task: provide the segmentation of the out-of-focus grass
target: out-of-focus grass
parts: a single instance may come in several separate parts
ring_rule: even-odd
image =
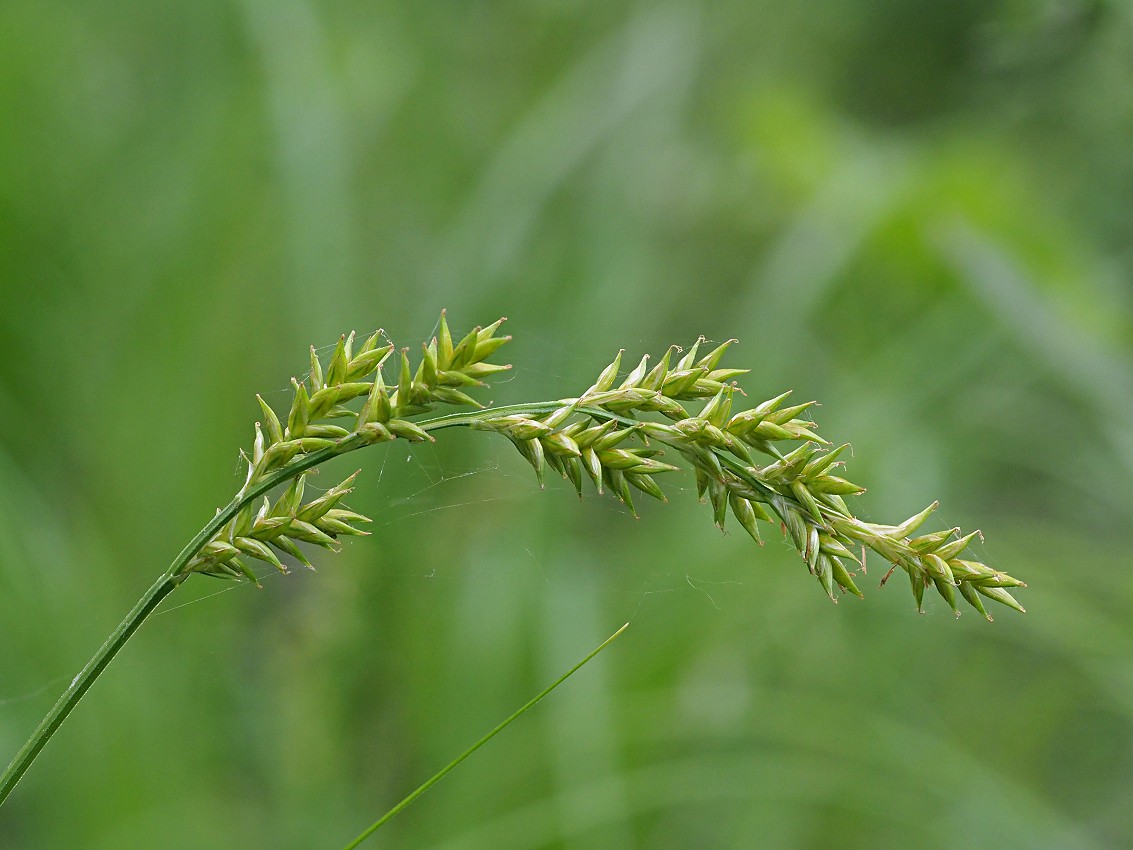
[[[1129,14],[1120,3],[533,4],[53,3],[8,0],[0,15],[0,675],[0,752],[13,752],[76,670],[165,562],[235,487],[236,447],[249,442],[255,391],[278,403],[308,344],[383,325],[403,345],[427,334],[441,305],[459,325],[510,315],[516,371],[490,394],[498,402],[567,395],[585,387],[618,347],[660,353],[671,341],[739,336],[734,361],[754,368],[743,384],[758,399],[789,388],[820,400],[824,432],[852,441],[867,515],[891,521],[941,497],[940,522],[985,528],[981,557],[1029,580],[1026,617],[917,617],[900,585],[831,607],[785,546],[714,533],[683,482],[635,523],[606,499],[578,503],[562,485],[541,493],[510,447],[462,434],[429,449],[375,449],[366,460],[356,506],[377,518],[374,537],[320,562],[320,573],[270,581],[262,593],[199,582],[148,624],[74,715],[0,814],[0,847],[317,847],[346,839],[627,618],[633,626],[619,644],[389,826],[388,846],[466,848],[915,847],[1111,847],[1129,843],[1133,747],[1131,528],[1133,90]]]

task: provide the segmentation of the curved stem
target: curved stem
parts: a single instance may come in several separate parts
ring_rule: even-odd
[[[359,446],[324,448],[299,458],[253,484],[214,516],[185,546],[165,571],[139,600],[73,680],[0,776],[0,805],[2,805],[36,758],[82,698],[122,648],[163,599],[187,578],[184,568],[208,541],[248,503],[302,472]],[[487,409],[478,413],[443,416],[419,422],[421,429],[428,431],[470,424],[479,419],[511,413],[549,412],[561,405],[552,402]]]
[[[329,447],[303,456],[266,476],[245,489],[215,516],[190,540],[160,577],[146,592],[82,669],[0,776],[0,806],[5,801],[37,756],[77,704],[122,648],[163,599],[188,577],[185,568],[202,547],[247,504],[304,471],[362,446],[348,441],[342,445]],[[423,431],[430,432],[452,427],[470,426],[485,419],[518,414],[538,415],[551,413],[574,400],[558,400],[488,408],[470,413],[455,413],[415,422]],[[604,420],[615,420],[630,427],[639,422],[597,407],[581,406],[576,412]],[[723,457],[722,461],[741,470],[743,466]],[[753,484],[766,489],[762,483],[752,480]]]

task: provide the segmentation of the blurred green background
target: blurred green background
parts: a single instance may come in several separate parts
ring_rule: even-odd
[[[572,0],[513,3],[4,1],[0,17],[0,759],[7,761],[85,660],[181,546],[237,488],[237,449],[250,443],[257,391],[281,407],[311,345],[383,326],[398,344],[419,345],[445,306],[456,330],[508,315],[514,371],[486,395],[499,404],[577,394],[623,346],[632,357],[696,338],[741,338],[732,356],[753,402],[789,388],[820,401],[823,433],[855,445],[850,475],[870,488],[858,505],[868,519],[897,522],[939,497],[936,524],[984,528],[979,557],[1030,582],[1020,596],[1030,613],[954,619],[937,599],[918,617],[904,582],[832,607],[787,545],[716,533],[688,478],[669,482],[671,505],[646,504],[637,523],[607,497],[578,502],[561,480],[540,492],[525,464],[502,438],[446,431],[436,446],[367,449],[325,474],[364,470],[352,505],[376,518],[373,537],[319,558],[320,572],[268,580],[263,592],[195,578],[144,627],[50,745],[0,814],[0,848],[336,848],[628,619],[631,629],[595,662],[388,826],[372,846],[458,850],[734,848],[1101,848],[1133,845],[1133,588],[1129,536],[1133,520],[1133,13],[1127,3],[1077,0],[596,3]]]

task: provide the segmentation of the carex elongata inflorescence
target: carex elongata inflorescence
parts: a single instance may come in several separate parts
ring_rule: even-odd
[[[308,378],[293,381],[294,396],[287,414],[277,414],[263,399],[241,496],[267,477],[304,457],[330,458],[368,445],[395,440],[434,440],[431,431],[459,425],[504,435],[533,467],[541,484],[547,468],[565,477],[582,496],[587,478],[600,493],[610,492],[634,513],[634,492],[666,500],[657,478],[683,468],[662,458],[682,461],[694,473],[698,496],[710,505],[716,525],[723,529],[729,515],[761,545],[761,522],[779,526],[832,600],[844,592],[862,596],[855,580],[865,569],[868,548],[896,569],[906,572],[919,611],[927,588],[933,590],[958,614],[961,599],[990,619],[984,599],[1024,611],[1009,590],[1025,584],[963,554],[978,532],[963,534],[956,528],[917,535],[937,503],[893,526],[857,519],[847,501],[865,488],[833,473],[843,466],[847,445],[832,446],[808,415],[815,402],[790,403],[790,391],[745,409],[736,409],[737,379],[749,370],[720,366],[734,339],[701,354],[702,338],[685,351],[673,345],[652,368],[647,355],[623,376],[621,351],[580,397],[486,409],[467,393],[509,366],[487,361],[511,337],[497,335],[503,319],[454,341],[442,312],[436,336],[424,345],[414,368],[407,348],[396,352],[378,331],[356,349],[354,333],[341,338],[325,366],[312,347]],[[305,470],[295,475],[278,498],[246,503],[186,564],[182,572],[256,581],[250,558],[287,572],[282,555],[311,566],[299,543],[336,549],[342,536],[365,534],[359,527],[370,520],[343,505],[357,472],[331,489],[309,496]],[[439,405],[471,406],[476,412],[420,419]],[[383,372],[392,358],[388,384]]]

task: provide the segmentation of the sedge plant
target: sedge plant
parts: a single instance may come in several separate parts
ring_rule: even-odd
[[[532,466],[541,484],[548,469],[566,478],[582,497],[588,478],[598,493],[609,492],[633,513],[635,496],[667,499],[657,480],[685,468],[693,472],[698,496],[710,506],[714,523],[722,530],[730,516],[760,545],[763,524],[780,528],[831,601],[845,594],[863,596],[857,584],[870,549],[891,566],[882,584],[897,570],[907,576],[918,611],[928,590],[936,594],[959,616],[961,602],[991,620],[986,601],[1024,611],[1010,591],[1024,583],[963,554],[978,532],[963,534],[956,527],[918,535],[936,503],[893,526],[858,519],[847,501],[865,489],[838,474],[848,445],[831,445],[807,413],[816,402],[790,403],[790,391],[740,410],[736,380],[749,370],[720,365],[734,339],[703,353],[703,338],[684,350],[672,345],[652,367],[647,355],[623,375],[621,352],[578,397],[483,408],[469,393],[511,366],[489,361],[511,337],[498,335],[503,319],[455,339],[442,312],[436,336],[424,344],[414,367],[408,349],[395,350],[379,330],[359,345],[353,333],[342,336],[325,364],[312,347],[309,374],[303,381],[294,379],[290,409],[278,412],[257,395],[261,413],[250,451],[243,453],[247,474],[237,494],[189,541],[77,675],[0,777],[1,805],[46,744],[111,661],[164,598],[195,575],[260,584],[254,562],[287,574],[292,564],[312,566],[301,544],[337,550],[345,537],[362,535],[369,519],[344,505],[358,472],[326,491],[313,495],[304,487],[308,474],[327,461],[362,448],[394,441],[433,442],[444,429],[467,428],[506,437]],[[459,411],[435,415],[437,407],[459,407]]]

